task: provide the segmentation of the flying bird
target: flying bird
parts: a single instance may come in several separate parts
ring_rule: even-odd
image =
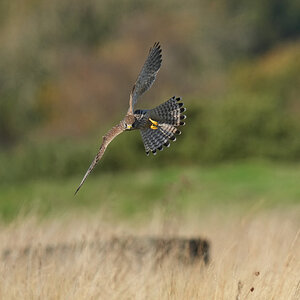
[[[102,157],[107,147],[114,138],[125,131],[140,130],[145,149],[147,156],[151,151],[155,156],[158,150],[162,151],[164,146],[169,147],[170,145],[169,140],[175,141],[176,139],[175,135],[181,134],[180,130],[178,130],[178,127],[186,124],[183,120],[187,117],[182,114],[186,109],[182,106],[184,105],[180,97],[173,97],[153,109],[143,109],[133,110],[139,97],[144,93],[151,88],[155,80],[162,63],[161,45],[157,42],[150,48],[148,56],[130,93],[129,108],[126,115],[122,121],[111,129],[108,132],[104,137],[101,145],[96,156],[88,169],[75,193],[77,193],[85,181],[87,177]]]

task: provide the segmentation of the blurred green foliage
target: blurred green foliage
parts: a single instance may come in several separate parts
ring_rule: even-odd
[[[263,162],[253,161],[248,163],[221,164],[217,166],[203,167],[194,166],[190,167],[162,167],[144,170],[117,172],[110,171],[97,176],[91,176],[81,191],[74,198],[73,194],[74,189],[81,180],[81,176],[59,180],[40,179],[18,183],[16,188],[13,184],[1,185],[0,204],[0,220],[9,221],[27,214],[37,216],[64,216],[69,214],[100,213],[102,218],[120,217],[132,220],[147,217],[151,217],[156,213],[164,214],[164,220],[170,215],[173,220],[175,215],[183,214],[188,211],[196,213],[198,217],[210,210],[219,210],[230,213],[235,210],[251,213],[261,210],[278,208],[285,209],[290,206],[296,209],[300,194],[299,186],[300,172],[299,166],[276,165]]]
[[[262,158],[280,161],[300,161],[300,2],[296,0],[213,1],[138,1],[134,0],[118,1],[103,0],[99,1],[15,1],[3,0],[0,4],[0,172],[1,182],[21,181],[32,178],[51,177],[60,178],[84,173],[99,147],[101,135],[126,111],[128,93],[146,53],[145,45],[150,46],[155,40],[160,40],[164,50],[164,66],[157,80],[161,80],[139,105],[150,107],[154,105],[151,98],[164,99],[176,93],[182,96],[187,107],[187,125],[177,143],[155,157],[145,158],[141,140],[138,133],[125,133],[113,142],[96,172],[105,170],[137,169],[176,164],[204,164],[239,159]]]
[[[182,134],[175,143],[155,157],[154,156],[146,157],[141,139],[138,132],[127,132],[117,138],[110,146],[101,163],[101,167],[96,168],[94,172],[101,172],[111,170],[132,170],[171,165],[188,165],[212,163],[253,158],[262,158],[280,161],[299,161],[300,155],[300,141],[299,137],[300,127],[299,120],[289,117],[279,100],[275,101],[273,97],[262,95],[242,95],[243,103],[239,94],[231,95],[228,101],[204,101],[188,108],[187,114],[188,118],[186,127],[182,129]],[[45,177],[58,178],[84,173],[95,155],[100,144],[99,134],[92,139],[76,141],[44,141],[28,142],[8,152],[1,152],[0,157],[1,164],[0,175],[2,181],[11,181]]]

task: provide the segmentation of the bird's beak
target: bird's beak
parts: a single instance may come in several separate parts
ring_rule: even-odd
[[[132,126],[131,124],[127,124],[127,125],[126,129],[129,130],[133,127]]]

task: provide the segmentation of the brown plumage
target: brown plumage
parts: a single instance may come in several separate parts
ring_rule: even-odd
[[[122,121],[111,129],[103,138],[102,143],[96,156],[88,169],[75,193],[77,193],[85,181],[87,177],[102,157],[109,143],[119,134],[126,130],[133,130],[138,129],[140,130],[145,147],[146,153],[148,155],[150,151],[155,155],[157,150],[163,150],[163,146],[169,147],[170,145],[169,140],[176,141],[175,134],[181,133],[177,128],[178,126],[186,124],[182,121],[186,117],[181,113],[185,111],[185,109],[182,102],[180,102],[181,98],[172,97],[172,98],[153,109],[147,110],[138,110],[134,111],[134,107],[137,102],[138,98],[150,88],[154,82],[161,65],[162,59],[160,44],[156,42],[150,50],[147,58],[132,89],[130,96],[128,112]]]
[[[98,152],[96,156],[88,169],[81,182],[75,193],[76,194],[79,190],[83,184],[87,177],[91,172],[98,162],[102,157],[106,149],[109,144],[114,138],[125,130],[124,127],[121,121],[121,123],[113,127],[103,138],[103,140]]]

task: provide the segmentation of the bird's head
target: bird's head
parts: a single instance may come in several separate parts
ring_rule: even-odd
[[[133,124],[135,123],[136,119],[134,116],[135,115],[126,115],[123,121],[124,126],[125,130],[132,130],[134,128]]]

